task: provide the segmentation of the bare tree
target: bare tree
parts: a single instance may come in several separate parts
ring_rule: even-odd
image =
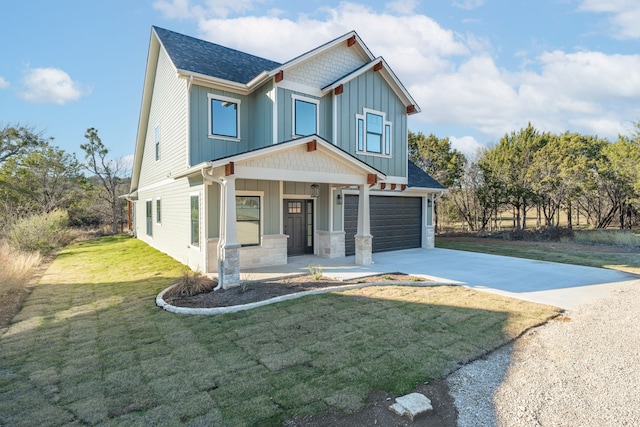
[[[121,209],[120,205],[122,202],[118,197],[118,187],[128,174],[128,170],[127,165],[122,158],[115,160],[106,159],[109,151],[104,145],[98,135],[98,130],[94,128],[88,128],[85,134],[85,138],[89,141],[85,144],[81,144],[79,147],[85,151],[85,160],[83,167],[88,171],[98,177],[104,191],[100,191],[100,197],[110,206],[111,212],[111,224],[113,234],[117,234],[120,230]]]

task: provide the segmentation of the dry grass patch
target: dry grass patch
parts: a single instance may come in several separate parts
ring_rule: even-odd
[[[196,272],[184,272],[180,279],[176,281],[164,295],[164,299],[169,302],[176,298],[192,296],[206,292],[210,292],[217,286],[217,282],[216,282],[201,274]]]

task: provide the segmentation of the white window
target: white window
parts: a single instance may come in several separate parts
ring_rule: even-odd
[[[158,124],[155,128],[155,155],[156,161],[160,160],[160,125]]]
[[[251,246],[260,245],[261,221],[261,197],[258,195],[236,195],[236,212],[237,234],[238,242],[243,246]]]
[[[161,224],[161,199],[156,199],[156,222],[157,224]]]
[[[216,138],[236,140],[240,140],[240,100],[212,94],[208,94],[209,106],[209,138]]]
[[[318,113],[319,107],[319,102],[315,99],[307,98],[296,95],[292,95],[293,109],[293,136],[306,136],[316,134],[318,133],[319,119]]]
[[[190,242],[192,246],[198,247],[200,242],[200,231],[199,202],[199,195],[195,194],[190,196]]]
[[[364,109],[362,115],[356,115],[356,130],[357,152],[385,156],[391,156],[392,132],[392,126],[391,122],[386,121],[386,113],[367,109]]]
[[[153,234],[152,217],[152,200],[147,200],[146,203],[146,233],[148,236],[152,236]]]

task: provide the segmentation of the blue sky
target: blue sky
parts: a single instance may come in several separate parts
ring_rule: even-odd
[[[556,132],[573,131],[615,139],[619,133],[630,134],[640,115],[640,3],[636,0],[429,0],[380,1],[180,0],[19,0],[0,0],[0,54],[0,126],[17,123],[30,126],[55,138],[55,144],[68,151],[80,154],[86,128],[95,127],[115,158],[133,155],[151,24],[283,62],[354,29],[374,54],[383,56],[422,108],[422,113],[411,117],[409,129],[451,138],[455,147],[472,154],[476,147],[497,142],[502,135],[532,123],[538,130]]]

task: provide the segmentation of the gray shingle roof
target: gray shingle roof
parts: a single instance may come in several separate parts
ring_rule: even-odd
[[[412,162],[408,160],[408,186],[411,187],[425,188],[436,189],[445,189],[445,187],[443,186],[432,177]]]
[[[153,28],[174,64],[179,69],[239,83],[246,84],[262,72],[272,70],[282,65],[276,62],[188,36],[154,26]]]

